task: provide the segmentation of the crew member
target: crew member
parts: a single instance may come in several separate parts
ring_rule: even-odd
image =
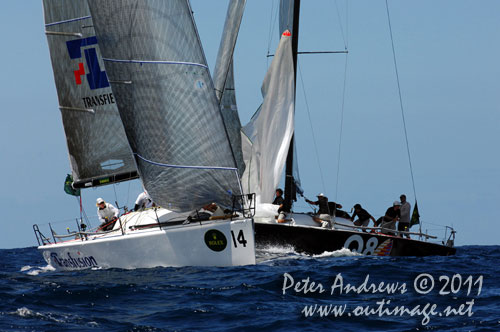
[[[148,208],[150,208],[154,206],[154,204],[152,200],[146,190],[143,191],[143,192],[139,194],[136,200],[134,208],[134,211],[142,210]]]
[[[400,216],[400,209],[401,203],[398,201],[394,201],[393,206],[387,209],[387,210],[383,218],[381,225],[382,229],[382,233],[392,235],[396,235],[390,230],[396,230],[396,222],[399,220]]]
[[[367,227],[369,223],[370,219],[373,220],[374,224],[376,224],[376,222],[375,218],[371,215],[364,209],[362,208],[360,204],[355,204],[354,207],[354,213],[351,218],[351,221],[354,221],[354,225],[358,226]],[[357,215],[358,218],[355,222],[354,220]],[[364,228],[362,232],[365,232]]]
[[[96,204],[98,208],[97,211],[98,217],[101,223],[100,229],[105,230],[109,230],[113,228],[114,224],[113,219],[116,223],[119,213],[119,210],[111,204],[105,202],[102,198],[98,198]]]
[[[409,202],[407,202],[405,193],[400,196],[401,203],[400,212],[400,219],[398,225],[398,231],[405,231],[405,232],[409,231],[410,227],[410,216],[411,206]],[[407,238],[411,238],[409,234],[405,234]],[[404,235],[400,233],[399,232],[399,236],[401,237]]]
[[[320,226],[326,228],[329,226],[329,225],[331,221],[331,217],[329,211],[328,202],[328,198],[321,193],[317,195],[318,200],[316,201],[311,201],[307,199],[305,199],[309,204],[318,205],[319,207],[317,214],[313,217],[313,220],[322,225]]]

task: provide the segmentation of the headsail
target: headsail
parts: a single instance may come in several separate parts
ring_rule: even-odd
[[[193,210],[212,201],[228,207],[232,202],[231,195],[241,193],[238,173],[208,69],[189,5],[188,0],[152,1],[88,0],[98,38],[100,38],[102,51],[128,139],[135,156],[143,183],[149,194],[157,204],[176,211]]]
[[[294,128],[294,75],[290,32],[286,31],[282,36],[271,65],[267,73],[262,86],[262,91],[264,98],[263,104],[243,130],[242,141],[245,162],[247,167],[242,178],[242,182],[245,192],[257,192],[257,202],[264,203],[271,203],[282,174]]]
[[[73,187],[86,187],[137,178],[136,166],[116,106],[116,101],[109,84],[90,16],[87,1],[83,0],[68,1],[62,0],[43,0],[46,31],[60,107],[67,143],[74,182]]]
[[[238,113],[236,101],[233,67],[233,58],[234,50],[245,6],[246,0],[231,0],[228,6],[224,28],[213,75],[214,79],[214,85],[217,97],[219,99],[221,110],[231,143],[240,174],[243,174],[245,167],[241,150],[241,135],[240,137],[241,124]]]

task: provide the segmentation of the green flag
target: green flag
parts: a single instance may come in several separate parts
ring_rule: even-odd
[[[72,187],[73,180],[72,175],[68,174],[66,178],[64,186],[64,190],[67,194],[75,196],[80,196],[80,188],[76,189]]]
[[[411,218],[410,223],[410,227],[416,224],[419,224],[420,222],[419,218],[420,216],[418,210],[417,200],[416,202],[415,200],[415,204],[413,212]]]

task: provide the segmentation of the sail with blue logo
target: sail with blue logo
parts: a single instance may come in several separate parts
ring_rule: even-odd
[[[73,179],[73,188],[101,185],[137,178],[138,176],[135,164],[116,105],[116,98],[112,92],[105,68],[100,55],[98,40],[95,33],[86,0],[67,1],[63,0],[43,0],[45,23],[45,30],[48,42],[61,114],[66,138]]]
[[[138,1],[110,1],[90,0],[89,5],[109,78],[130,145],[135,156],[139,172],[145,188],[156,203],[173,211],[186,211],[193,210],[212,202],[227,207],[231,207],[233,195],[238,195],[242,192],[235,160],[212,81],[195,25],[188,0],[156,1],[152,0]]]

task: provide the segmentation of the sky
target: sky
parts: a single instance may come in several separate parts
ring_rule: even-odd
[[[500,199],[500,79],[500,1],[448,0],[388,0],[413,172],[423,231],[443,236],[441,225],[452,225],[457,232],[456,245],[492,245],[500,243],[497,217]],[[299,59],[300,72],[297,79],[296,136],[300,176],[306,197],[312,199],[320,191],[349,210],[357,202],[378,218],[404,192],[412,206],[415,200],[408,161],[385,0],[317,0],[302,2],[299,41],[300,51],[336,51],[348,49],[349,54],[301,55]],[[0,198],[3,214],[0,248],[19,248],[37,245],[31,225],[68,220],[72,229],[79,214],[77,200],[63,192],[64,179],[70,168],[44,28],[42,2],[5,0],[0,15],[2,41],[0,86],[3,117],[0,126],[1,175]],[[242,123],[246,124],[262,101],[260,86],[272,58],[265,56],[274,53],[279,35],[276,17],[277,0],[248,0],[235,52],[235,76],[238,106]],[[228,1],[191,0],[194,15],[210,69],[214,67]],[[142,188],[138,180],[86,191],[82,194],[86,215],[95,216],[95,201],[97,197],[131,207]],[[295,210],[312,211],[301,198],[295,205]]]

